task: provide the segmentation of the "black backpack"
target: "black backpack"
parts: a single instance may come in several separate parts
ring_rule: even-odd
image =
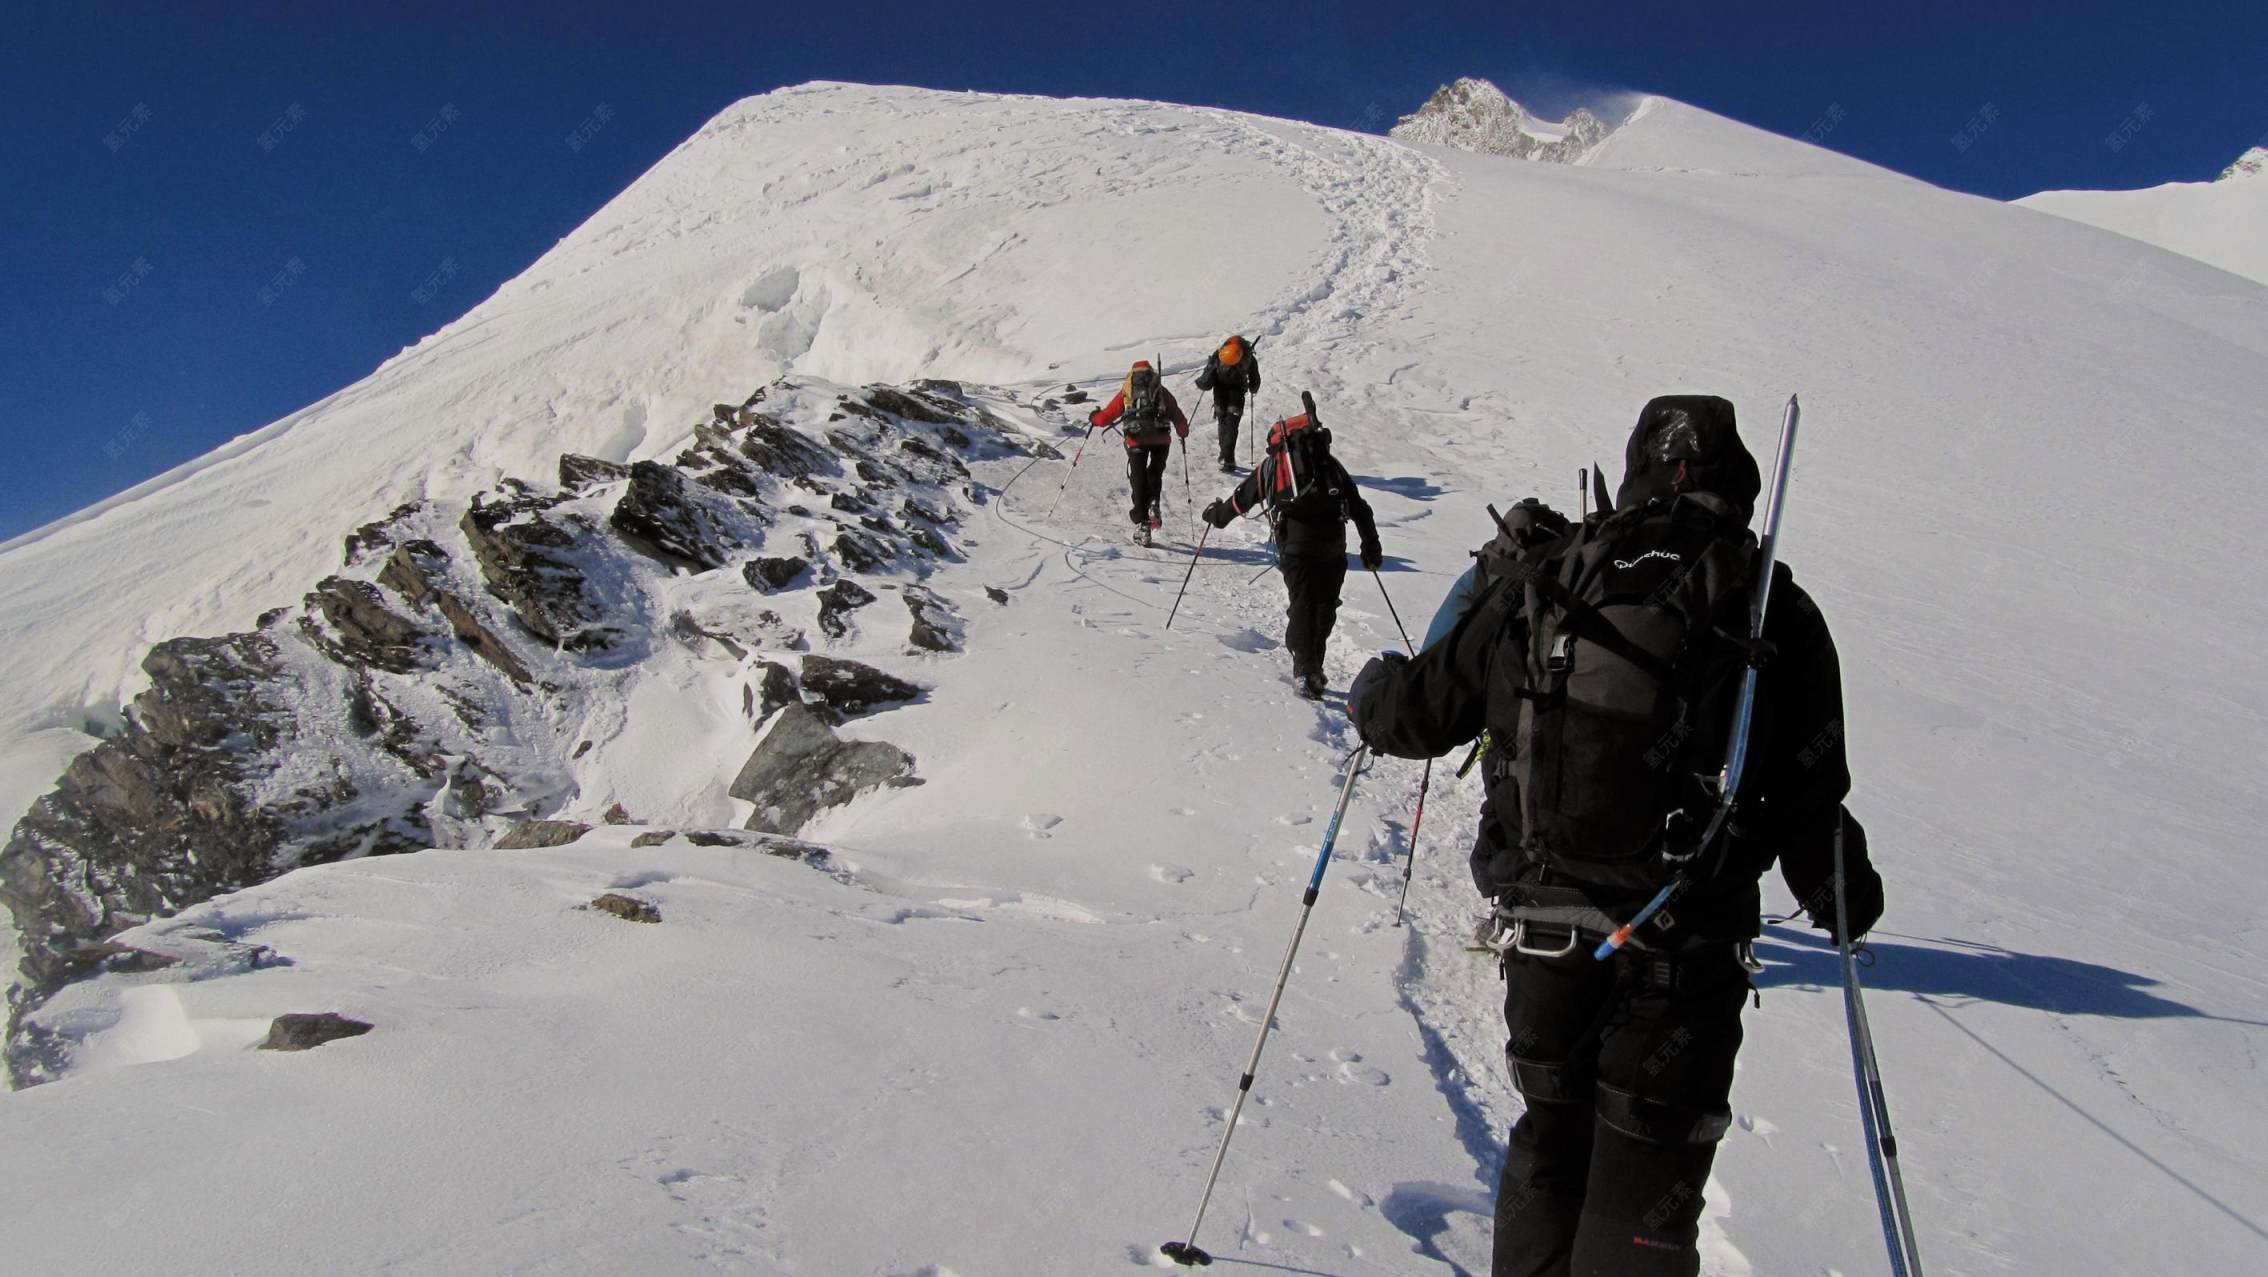
[[[1132,433],[1151,433],[1163,428],[1162,380],[1153,366],[1141,366],[1131,370],[1126,384],[1124,410],[1125,429]]]
[[[1675,872],[1663,853],[1686,856],[1711,803],[1741,679],[1749,660],[1748,615],[1758,544],[1729,504],[1710,495],[1688,493],[1593,517],[1542,552],[1516,560],[1507,575],[1527,637],[1516,662],[1505,663],[1518,708],[1515,760],[1523,844],[1529,859],[1584,883],[1612,889],[1659,887]],[[1521,530],[1500,519],[1501,536],[1518,543]]]

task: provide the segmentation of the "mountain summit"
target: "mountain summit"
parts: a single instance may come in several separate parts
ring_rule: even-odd
[[[2255,178],[2268,173],[2268,145],[2252,147],[2224,170],[2219,176],[2218,181],[2228,181],[2249,178]]]
[[[1403,117],[1389,133],[1394,139],[1447,146],[1463,150],[1554,163],[1580,163],[1614,130],[1587,109],[1578,108],[1561,122],[1541,121],[1488,80],[1466,77],[1441,87],[1413,114]]]

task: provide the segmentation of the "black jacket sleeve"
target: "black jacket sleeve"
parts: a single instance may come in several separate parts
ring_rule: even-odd
[[[1768,635],[1776,649],[1760,678],[1759,695],[1768,700],[1769,738],[1751,764],[1757,771],[1745,785],[1740,826],[1765,854],[1777,853],[1784,879],[1799,901],[1810,902],[1832,879],[1834,834],[1850,787],[1839,659],[1831,634],[1818,606],[1789,576],[1776,583]]]
[[[1200,371],[1195,380],[1195,386],[1201,392],[1211,390],[1216,386],[1219,366],[1217,355],[1209,358],[1204,368]]]
[[[1366,552],[1378,549],[1380,544],[1372,510],[1352,477],[1341,463],[1334,460],[1333,464],[1337,466],[1348,513],[1357,530],[1361,547]]]
[[[1485,695],[1492,664],[1502,650],[1511,599],[1500,585],[1485,592],[1446,636],[1413,659],[1395,655],[1371,660],[1359,674],[1349,694],[1349,713],[1360,736],[1378,753],[1410,759],[1432,759],[1476,738],[1485,725]]]
[[[1245,369],[1246,387],[1248,391],[1256,392],[1260,387],[1261,382],[1256,353],[1249,348],[1246,352],[1244,361]]]

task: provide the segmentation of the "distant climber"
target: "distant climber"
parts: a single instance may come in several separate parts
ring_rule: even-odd
[[[1271,426],[1266,457],[1228,497],[1209,503],[1203,517],[1218,529],[1239,517],[1264,509],[1270,518],[1289,601],[1285,643],[1292,656],[1294,689],[1305,699],[1319,699],[1325,688],[1324,651],[1335,621],[1347,568],[1346,524],[1351,518],[1359,532],[1361,563],[1374,570],[1383,559],[1372,511],[1343,465],[1330,453],[1331,432],[1317,421],[1311,398],[1306,398],[1307,412]]]
[[[1212,391],[1219,436],[1219,466],[1223,474],[1236,474],[1235,453],[1240,425],[1249,393],[1257,392],[1260,386],[1259,366],[1253,345],[1241,335],[1231,335],[1210,357],[1195,382],[1199,391]]]
[[[1185,441],[1190,429],[1186,416],[1149,361],[1135,361],[1117,396],[1089,416],[1090,428],[1118,425],[1127,449],[1132,495],[1131,515],[1136,542],[1148,546],[1162,521],[1159,500],[1175,433]]]

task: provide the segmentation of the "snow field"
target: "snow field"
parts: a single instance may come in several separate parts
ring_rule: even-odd
[[[2162,254],[2138,279],[2124,242],[1849,164],[1659,102],[1579,170],[1527,166],[1209,111],[813,86],[737,105],[474,314],[247,454],[0,555],[16,722],[115,702],[139,628],[205,630],[306,589],[376,491],[444,491],[500,467],[543,475],[557,450],[665,452],[677,423],[779,366],[855,380],[937,374],[1005,382],[1000,412],[1071,445],[1084,410],[1033,407],[1070,380],[1109,392],[1129,360],[1162,352],[1177,396],[1223,328],[1258,336],[1266,380],[1249,431],[1312,391],[1378,513],[1395,606],[1415,634],[1488,526],[1482,504],[1567,493],[1581,464],[1609,465],[1646,397],[1686,389],[1734,398],[1760,450],[1788,392],[1806,402],[1786,552],[1841,642],[1859,810],[1890,888],[1869,1002],[1931,1272],[2249,1271],[2267,1243],[2268,1123],[2257,1081],[2268,931],[2252,794],[2268,726],[2258,575],[2245,540],[2189,513],[2249,509],[2258,386],[2268,383],[2268,292]],[[1122,448],[1098,436],[1049,516],[1067,462],[979,470],[996,494],[938,587],[971,618],[968,652],[923,670],[930,696],[859,723],[917,756],[924,786],[873,794],[804,831],[835,850],[828,870],[735,848],[629,848],[624,828],[548,853],[437,852],[309,870],[147,929],[153,947],[201,925],[290,959],[237,975],[112,977],[65,995],[92,1049],[73,1077],[0,1101],[9,1247],[51,1268],[301,1267],[980,1274],[1126,1271],[1185,1228],[1353,740],[1337,710],[1288,696],[1278,584],[1253,524],[1214,534],[1171,631],[1163,626],[1216,473],[1168,471],[1166,546],[1127,544]],[[1483,1272],[1493,1160],[1519,1104],[1504,1078],[1494,965],[1460,949],[1477,903],[1463,870],[1479,787],[1451,776],[1436,766],[1405,929],[1390,926],[1419,765],[1383,759],[1362,780],[1201,1243],[1224,1257],[1319,1272]],[[1705,1226],[1709,1273],[1882,1270],[1831,960],[1814,932],[1774,927]],[[623,692],[625,748],[580,781],[720,824],[688,791],[737,765],[743,747],[704,730],[722,685],[672,675]],[[249,1024],[321,1008],[361,1015],[378,1031],[296,1057],[239,1052]],[[1373,579],[1353,571],[1326,669],[1336,690],[1396,633]],[[610,886],[655,900],[665,921],[646,928],[572,908]],[[169,571],[104,578],[86,565],[177,539]],[[99,1232],[52,1204],[92,1203]],[[515,405],[564,405],[526,428]]]

